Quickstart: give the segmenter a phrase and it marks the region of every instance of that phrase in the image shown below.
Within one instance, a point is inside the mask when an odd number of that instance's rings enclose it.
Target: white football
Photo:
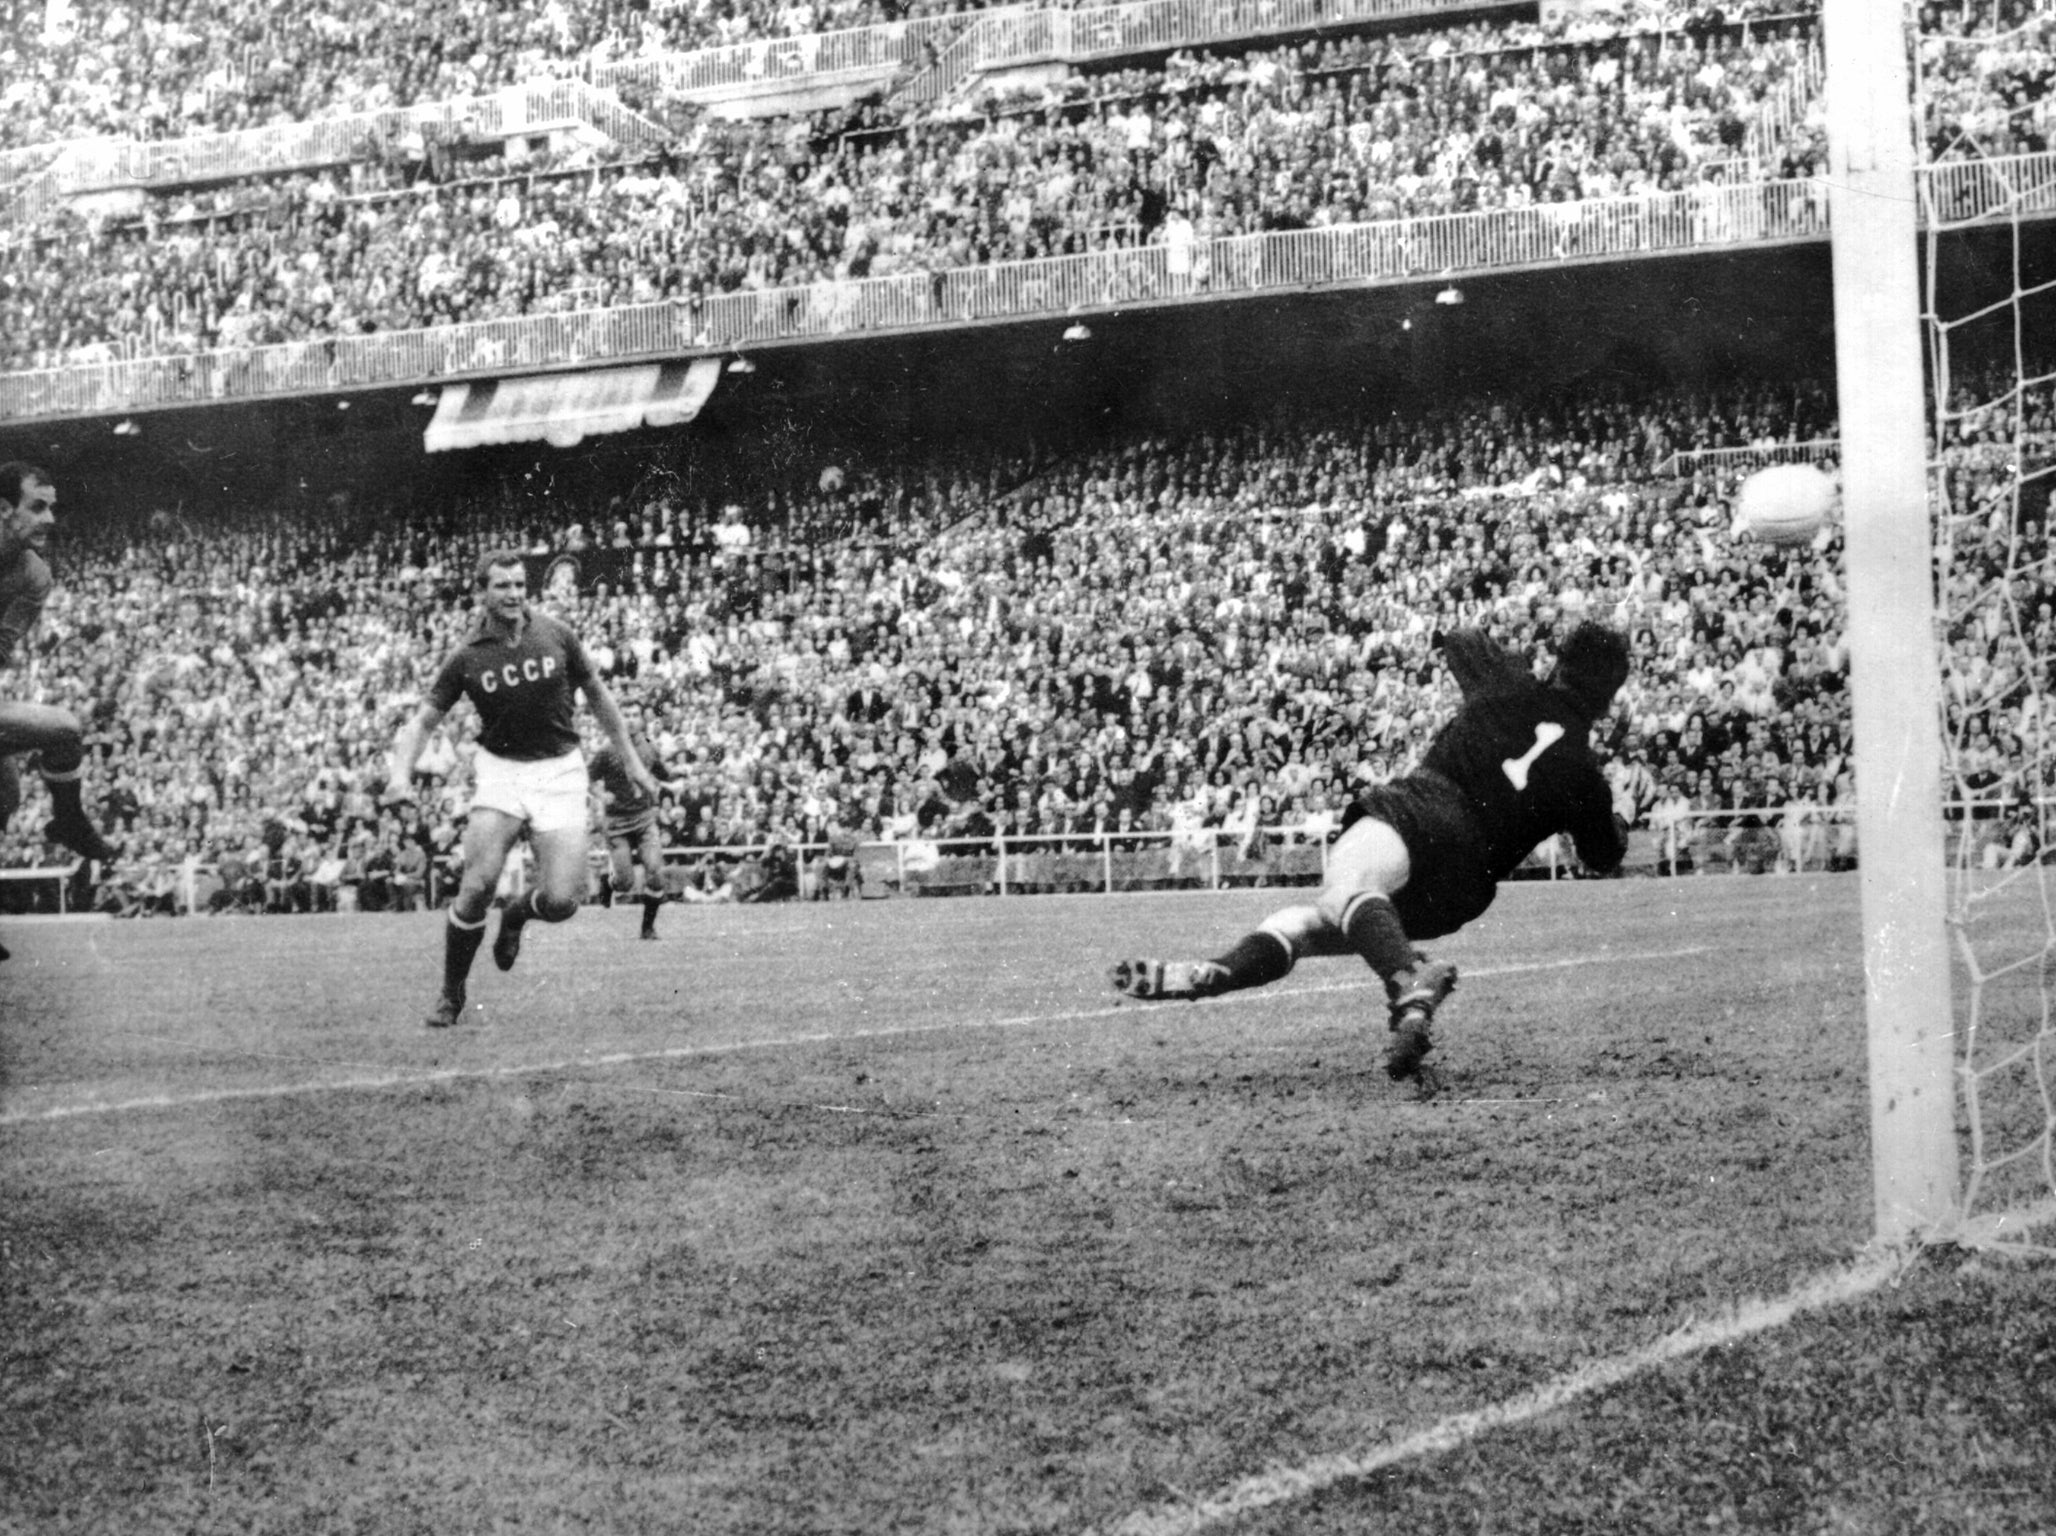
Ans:
[[[1783,547],[1809,544],[1828,521],[1839,493],[1831,476],[1811,464],[1784,464],[1759,469],[1744,479],[1734,500],[1733,533]]]

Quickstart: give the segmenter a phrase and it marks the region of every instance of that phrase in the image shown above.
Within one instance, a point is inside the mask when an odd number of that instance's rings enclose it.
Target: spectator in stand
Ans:
[[[136,909],[129,915],[146,916],[177,916],[180,884],[178,870],[161,849],[153,848],[142,860],[140,877],[133,888]]]
[[[313,907],[311,878],[319,852],[303,830],[288,834],[268,859],[266,878],[266,912],[282,914],[309,912]]]
[[[220,850],[215,860],[216,888],[208,899],[207,909],[212,915],[240,910],[253,880],[253,872],[243,849],[230,840]],[[257,883],[261,892],[261,863]]]
[[[392,909],[401,912],[413,912],[425,901],[430,867],[427,852],[422,842],[414,838],[390,835],[390,881]]]
[[[1691,799],[1686,792],[1683,770],[1676,770],[1667,775],[1658,798],[1649,815],[1649,827],[1654,835],[1658,871],[1673,875],[1698,871],[1694,851],[1698,833]]]

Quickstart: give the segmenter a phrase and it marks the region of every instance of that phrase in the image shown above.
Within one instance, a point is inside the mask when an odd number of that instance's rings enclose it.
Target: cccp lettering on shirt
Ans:
[[[481,617],[444,664],[428,692],[428,703],[445,712],[461,697],[468,697],[480,713],[480,748],[511,761],[539,761],[577,750],[580,744],[574,710],[574,694],[593,680],[595,673],[588,654],[568,626],[546,614],[528,608],[511,634]]]
[[[543,681],[554,676],[558,667],[554,657],[531,658],[515,663],[506,663],[496,670],[488,669],[481,671],[478,680],[479,687],[486,693],[494,693],[501,687],[516,687],[523,681]]]

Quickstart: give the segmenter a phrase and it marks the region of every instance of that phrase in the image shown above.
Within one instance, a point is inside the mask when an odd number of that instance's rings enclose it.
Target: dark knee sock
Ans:
[[[481,922],[475,926],[463,926],[453,914],[446,924],[446,944],[444,962],[444,991],[454,995],[463,992],[474,959],[485,935],[485,924]]]
[[[1404,979],[1411,979],[1418,958],[1390,899],[1380,894],[1368,893],[1356,896],[1345,910],[1342,929],[1345,942],[1384,980],[1389,995],[1396,997]]]
[[[1223,992],[1264,985],[1281,979],[1291,971],[1295,962],[1295,954],[1289,941],[1269,930],[1259,929],[1245,936],[1226,952],[1214,960],[1226,973],[1216,989]]]
[[[646,894],[641,898],[642,914],[642,931],[654,932],[657,914],[665,899],[660,894]]]
[[[52,748],[42,754],[42,775],[56,815],[59,819],[72,820],[83,818],[82,789],[83,774],[80,755],[75,751],[60,755]]]

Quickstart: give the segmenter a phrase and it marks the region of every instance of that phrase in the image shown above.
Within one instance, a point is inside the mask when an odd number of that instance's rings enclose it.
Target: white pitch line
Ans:
[[[1315,1457],[1296,1467],[1274,1467],[1203,1496],[1137,1510],[1098,1530],[1106,1536],[1190,1536],[1261,1510],[1270,1509],[1401,1464],[1450,1452],[1497,1430],[1527,1423],[1577,1400],[1618,1385],[1660,1366],[1785,1325],[1801,1314],[1851,1302],[1881,1288],[1903,1274],[1911,1255],[1895,1249],[1864,1253],[1850,1265],[1807,1282],[1782,1297],[1746,1301],[1713,1320],[1689,1324],[1649,1345],[1587,1364],[1500,1403],[1443,1419],[1425,1428],[1361,1451]]]
[[[316,1081],[201,1090],[120,1100],[59,1105],[33,1110],[12,1108],[0,1113],[0,1127],[137,1111],[158,1110],[336,1092],[378,1092],[463,1081],[485,1081],[655,1062],[717,1057],[744,1052],[917,1036],[956,1030],[991,1030],[1077,1022],[1165,1009],[1128,1002],[1092,1008],[984,1020],[970,1019],[665,1048],[557,1058],[536,1062],[380,1074]],[[1630,964],[1671,960],[1707,952],[1709,945],[1668,950],[1594,955],[1481,968],[1465,972],[1473,978],[1525,974],[1597,964]],[[1367,975],[1356,981],[1316,986],[1256,989],[1207,1001],[1208,1008],[1286,997],[1365,989],[1371,982]]]

